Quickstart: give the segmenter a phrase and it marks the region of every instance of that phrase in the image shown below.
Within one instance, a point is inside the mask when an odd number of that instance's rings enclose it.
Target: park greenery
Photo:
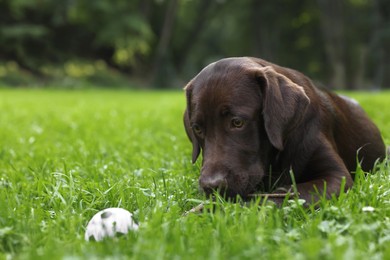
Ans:
[[[191,145],[181,123],[186,100],[183,91],[161,89],[180,88],[204,66],[218,59],[231,56],[255,56],[302,71],[313,79],[317,85],[338,89],[343,94],[358,100],[379,128],[386,144],[390,144],[390,92],[385,88],[390,88],[390,2],[385,0],[144,0],[0,0],[0,259],[390,259],[390,170],[389,159],[379,162],[369,174],[357,167],[354,187],[337,198],[320,201],[319,207],[304,207],[301,200],[288,200],[281,207],[257,200],[233,203],[218,197],[212,202],[199,191],[198,180],[201,163],[191,164]],[[140,226],[139,231],[100,242],[85,242],[84,235],[86,224],[95,213],[108,207],[122,207],[132,212]],[[203,202],[207,209],[202,213],[183,214]]]
[[[24,86],[33,84],[38,79],[37,85],[58,85],[69,87],[86,84],[107,86],[128,85],[151,86],[160,88],[169,87],[180,87],[208,63],[227,56],[251,56],[260,57],[279,64],[297,69],[326,86],[341,89],[377,89],[390,87],[390,1],[384,0],[277,0],[271,1],[249,0],[88,0],[67,1],[46,0],[0,0],[0,81],[5,85]]]
[[[191,165],[191,145],[186,136],[181,120],[185,104],[184,93],[174,91],[168,92],[95,89],[73,90],[45,89],[0,89],[0,165],[0,259],[390,259],[390,167],[388,161],[378,164],[373,173],[366,175],[357,168],[354,187],[336,199],[322,201],[319,208],[304,208],[299,201],[287,201],[281,209],[269,204],[253,204],[230,203],[218,198],[214,210],[183,216],[186,211],[202,202],[211,207],[198,189],[199,163]],[[86,224],[95,213],[107,207],[122,207],[134,213],[140,229],[125,236],[100,242],[85,242],[84,235]],[[381,130],[386,144],[390,143],[389,103],[390,93],[365,93],[352,94],[362,104]]]

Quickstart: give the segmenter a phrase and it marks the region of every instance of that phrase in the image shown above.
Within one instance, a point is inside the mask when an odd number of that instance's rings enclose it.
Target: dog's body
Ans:
[[[309,202],[316,198],[315,194],[322,194],[325,188],[327,197],[339,193],[343,177],[345,180],[345,189],[350,188],[354,182],[350,173],[356,170],[357,162],[361,162],[363,170],[368,171],[372,168],[376,160],[385,157],[385,147],[379,131],[356,101],[316,88],[308,78],[299,72],[270,63],[260,59],[243,57],[224,59],[211,64],[205,68],[186,85],[187,107],[184,116],[185,129],[193,145],[193,163],[202,150],[203,160],[199,182],[202,189],[209,195],[215,190],[229,197],[239,195],[244,198],[256,191],[263,185],[267,189],[274,186],[290,189],[292,182],[289,172],[293,171],[300,197]]]

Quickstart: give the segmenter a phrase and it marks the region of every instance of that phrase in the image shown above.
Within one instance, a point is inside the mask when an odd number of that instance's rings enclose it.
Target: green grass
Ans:
[[[336,200],[323,201],[321,209],[305,209],[292,201],[281,208],[265,205],[259,207],[254,204],[247,206],[219,201],[215,204],[216,210],[199,215],[193,214],[183,217],[183,213],[204,199],[198,191],[197,183],[199,164],[191,165],[191,146],[185,134],[182,124],[182,114],[186,101],[182,92],[149,92],[94,90],[63,91],[51,90],[0,89],[0,259],[70,259],[241,259],[390,259],[390,164],[379,164],[374,175],[359,174],[354,188]],[[84,242],[84,233],[87,222],[98,211],[108,207],[123,207],[134,213],[141,226],[138,232],[102,242]],[[380,128],[387,144],[390,144],[390,93],[363,93],[353,94],[362,104]],[[364,211],[367,206],[373,207],[375,211]]]

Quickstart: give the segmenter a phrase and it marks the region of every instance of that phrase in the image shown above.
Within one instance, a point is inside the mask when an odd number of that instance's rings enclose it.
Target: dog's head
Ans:
[[[269,155],[272,150],[284,150],[286,134],[302,119],[305,110],[309,103],[309,99],[306,95],[304,89],[285,76],[276,72],[272,66],[264,66],[249,58],[228,58],[211,64],[202,70],[185,88],[187,100],[187,106],[184,116],[185,129],[193,145],[192,161],[195,162],[201,151],[203,156],[201,174],[199,180],[200,186],[208,195],[217,189],[222,194],[231,197],[240,196],[244,197],[255,190],[265,175],[270,160]]]

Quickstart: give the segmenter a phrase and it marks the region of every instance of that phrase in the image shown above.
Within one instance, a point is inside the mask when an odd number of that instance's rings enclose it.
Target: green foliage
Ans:
[[[104,60],[96,60],[95,62],[75,60],[72,61],[68,61],[63,64],[55,66],[51,65],[44,65],[39,67],[41,77],[39,78],[34,77],[30,71],[20,68],[16,62],[0,63],[0,86],[33,87],[43,87],[41,86],[51,87],[56,86],[56,88],[72,89],[79,88],[99,87],[122,88],[129,88],[129,86],[134,86],[134,80],[130,80],[127,76],[108,66]],[[137,87],[142,86],[139,83]]]
[[[130,1],[118,0],[112,1],[100,0],[91,2],[86,0],[84,1],[77,1],[74,5],[70,7],[69,14],[69,20],[79,25],[85,26],[90,31],[96,32],[95,38],[92,43],[96,47],[101,47],[110,46],[114,48],[114,52],[113,57],[115,62],[120,65],[135,65],[137,55],[145,56],[151,51],[150,47],[153,34],[149,25],[142,16],[137,11],[137,6],[139,1]]]
[[[140,1],[126,1],[122,0],[108,1],[104,0],[90,1],[77,1],[73,2],[47,0],[43,1],[3,1],[0,5],[2,18],[7,23],[0,25],[0,44],[3,53],[7,58],[14,59],[33,70],[35,66],[82,56],[90,58],[106,50],[113,53],[111,57],[104,57],[120,66],[133,66],[137,58],[147,55],[151,50],[151,42],[153,38],[153,34],[149,25],[142,16],[136,11]]]
[[[78,90],[70,91],[52,90],[0,89],[0,181],[0,258],[32,259],[90,258],[141,259],[317,259],[385,259],[390,258],[390,224],[389,220],[390,182],[389,162],[378,164],[373,175],[364,175],[358,168],[353,189],[330,201],[322,201],[321,209],[305,208],[294,201],[289,201],[280,209],[268,204],[259,206],[255,203],[244,206],[217,199],[214,205],[206,204],[206,208],[213,209],[202,214],[191,214],[185,217],[181,214],[206,199],[198,192],[198,176],[200,164],[191,165],[191,147],[182,125],[182,115],[185,104],[184,92],[151,92],[92,90]],[[134,213],[141,226],[138,232],[99,243],[84,241],[84,233],[87,222],[98,211],[108,207],[123,207]],[[390,143],[389,104],[390,93],[362,93],[354,95],[363,105],[380,128],[387,143]]]
[[[57,67],[69,61],[81,60],[93,63],[97,60],[104,60],[106,64],[134,77],[141,78],[148,84],[155,84],[159,87],[172,86],[180,87],[176,80],[186,81],[207,64],[221,58],[232,56],[252,56],[264,58],[276,63],[300,70],[311,77],[328,85],[335,78],[340,81],[336,88],[386,88],[390,86],[390,76],[385,72],[389,70],[389,5],[385,0],[303,1],[282,0],[268,1],[251,0],[235,1],[201,0],[195,1],[114,0],[76,1],[38,0],[1,0],[0,5],[0,57],[4,62],[13,61],[36,77],[42,77],[42,67],[52,66]],[[338,71],[343,71],[338,79]]]

